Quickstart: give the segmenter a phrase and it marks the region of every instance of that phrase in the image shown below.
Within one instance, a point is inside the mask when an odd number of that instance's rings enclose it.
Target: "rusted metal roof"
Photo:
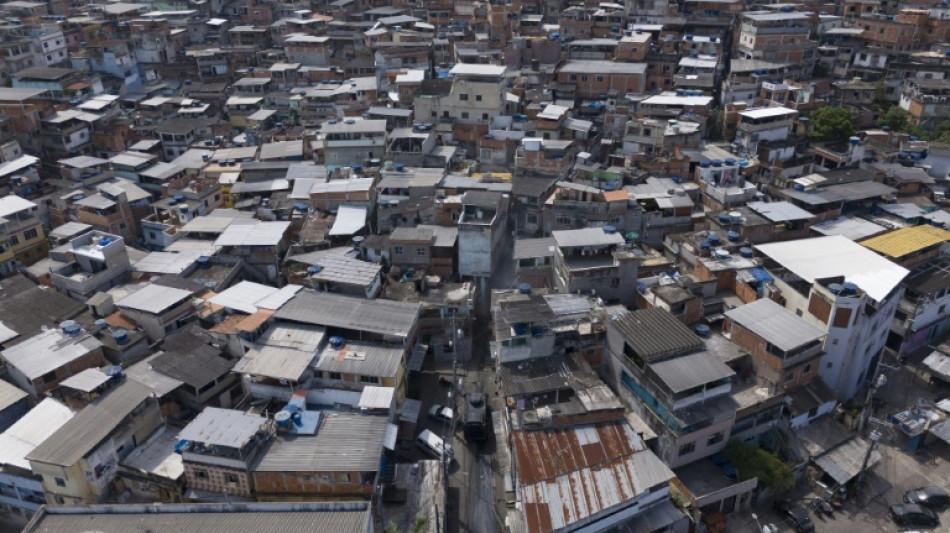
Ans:
[[[581,426],[565,429],[533,431],[518,430],[513,432],[518,481],[521,486],[523,509],[527,531],[534,533],[551,531],[586,519],[601,512],[627,504],[652,487],[666,483],[674,476],[673,472],[645,446],[635,431],[624,421],[606,424]]]

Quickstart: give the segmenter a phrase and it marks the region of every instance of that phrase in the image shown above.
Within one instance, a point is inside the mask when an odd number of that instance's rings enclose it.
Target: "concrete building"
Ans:
[[[385,120],[373,120],[357,118],[347,118],[343,120],[332,119],[322,125],[320,131],[320,137],[316,145],[322,153],[321,161],[331,170],[342,167],[360,167],[365,165],[369,160],[382,158],[386,151],[387,133]]]
[[[137,444],[145,441],[161,424],[158,402],[152,395],[151,389],[132,380],[126,380],[115,385],[112,389],[76,414],[25,457],[34,473],[41,476],[47,502],[52,505],[96,503],[113,494],[113,484],[118,468],[118,463],[136,448]]]
[[[480,191],[469,191],[461,197],[462,214],[458,221],[458,262],[460,275],[471,277],[487,277],[491,275],[501,254],[500,248],[507,238],[507,224],[509,201],[509,195],[498,192]]]
[[[51,271],[50,277],[54,286],[70,297],[82,300],[91,296],[96,292],[106,289],[128,279],[131,266],[128,253],[123,239],[118,236],[97,231],[93,231],[81,235],[70,241],[68,248],[64,254],[54,253],[51,257],[65,263]]]
[[[633,251],[627,248],[624,238],[612,227],[606,226],[602,228],[590,228],[574,230],[552,231],[556,247],[553,264],[555,286],[559,292],[566,294],[581,293],[599,296],[606,301],[630,305],[634,302],[636,291],[638,260]]]
[[[762,244],[755,247],[765,258],[764,267],[774,279],[764,291],[763,297],[778,301],[785,307],[825,330],[824,353],[820,361],[819,375],[841,400],[851,399],[873,376],[873,366],[883,350],[897,306],[903,295],[902,281],[909,271],[842,236],[829,236],[787,242]]]
[[[93,336],[83,331],[79,325],[72,321],[65,321],[61,329],[50,329],[0,352],[6,364],[10,378],[21,388],[36,398],[56,387],[61,381],[86,369],[100,367],[105,363],[101,342]]]
[[[736,415],[737,404],[730,394],[734,372],[714,354],[706,350],[703,340],[666,311],[658,309],[636,311],[619,315],[607,323],[607,353],[603,370],[606,379],[618,393],[658,435],[657,453],[666,464],[674,468],[708,457],[724,448],[729,439]]]
[[[33,264],[46,256],[49,248],[38,212],[38,205],[13,194],[0,199],[0,276],[5,276],[16,272],[19,266],[28,266]]]
[[[188,290],[151,283],[142,285],[129,295],[115,302],[115,307],[124,315],[144,330],[152,342],[163,339],[167,335],[183,327],[193,315],[192,297],[194,293]]]

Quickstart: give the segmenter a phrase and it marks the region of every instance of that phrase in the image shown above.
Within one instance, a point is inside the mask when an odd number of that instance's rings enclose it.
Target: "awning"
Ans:
[[[859,474],[866,454],[871,443],[861,437],[854,437],[825,454],[815,459],[814,462],[826,473],[840,485],[844,485]],[[881,453],[874,449],[871,454],[867,466],[868,470],[881,460]]]
[[[365,226],[367,214],[367,208],[359,206],[340,206],[336,215],[335,221],[329,232],[329,236],[343,236],[354,235]]]

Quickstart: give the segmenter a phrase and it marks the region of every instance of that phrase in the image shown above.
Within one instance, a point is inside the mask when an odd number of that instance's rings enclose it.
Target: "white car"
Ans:
[[[432,419],[440,422],[444,422],[448,423],[453,421],[454,415],[452,408],[438,404],[434,404],[428,411],[428,416]]]

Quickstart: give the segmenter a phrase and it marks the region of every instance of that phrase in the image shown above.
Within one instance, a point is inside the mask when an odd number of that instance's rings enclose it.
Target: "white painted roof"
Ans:
[[[844,276],[845,280],[856,284],[873,299],[880,302],[906,277],[909,271],[843,236],[836,235],[784,242],[763,244],[755,246],[761,253],[768,256],[799,277],[809,282],[813,282],[817,279]]]
[[[24,458],[74,416],[74,412],[57,400],[50,398],[45,398],[36,406],[0,435],[0,464],[16,466],[30,471],[30,463]]]
[[[192,293],[187,290],[152,284],[151,283],[116,302],[116,306],[149,313],[159,313],[187,298],[191,297]]]

